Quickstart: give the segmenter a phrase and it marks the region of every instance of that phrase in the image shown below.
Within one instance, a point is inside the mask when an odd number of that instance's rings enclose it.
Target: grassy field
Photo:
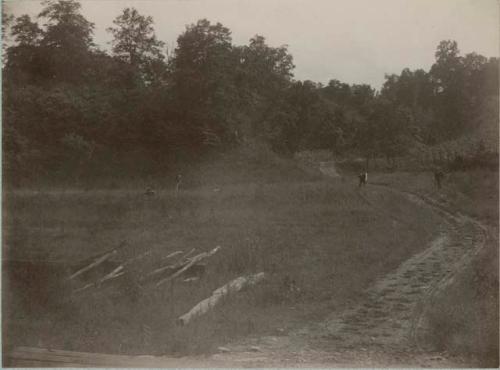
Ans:
[[[424,247],[437,233],[435,216],[396,194],[390,194],[378,187],[358,188],[355,179],[324,179],[313,173],[308,174],[289,164],[275,163],[266,167],[239,163],[233,159],[192,170],[185,178],[184,188],[177,198],[171,187],[159,188],[156,197],[144,197],[144,189],[20,191],[4,193],[3,338],[4,350],[17,345],[38,346],[73,350],[118,353],[140,353],[182,355],[207,352],[240,336],[284,333],[298,326],[320,320],[330,313],[363,298],[363,289]],[[117,246],[124,241],[132,254],[152,249],[152,254],[138,269],[107,285],[78,294],[70,295],[71,286],[64,281],[72,266],[88,257]],[[207,273],[200,281],[191,283],[176,282],[156,288],[148,286],[141,288],[134,283],[136,275],[160,266],[162,258],[174,251],[195,248],[198,252],[213,249],[217,244],[223,248],[207,262]],[[176,325],[176,319],[218,287],[238,276],[265,271],[268,277],[265,282],[228,298],[212,312],[183,327]],[[289,292],[284,282],[294,279],[301,291]]]

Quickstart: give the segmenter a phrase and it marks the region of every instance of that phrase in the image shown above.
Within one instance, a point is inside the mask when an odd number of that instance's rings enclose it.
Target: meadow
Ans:
[[[423,250],[438,231],[436,216],[410,202],[404,197],[375,186],[358,189],[354,176],[332,179],[278,164],[269,167],[240,165],[231,158],[232,167],[225,162],[194,171],[195,175],[186,175],[182,190],[177,195],[171,186],[158,187],[155,197],[144,196],[144,188],[127,188],[78,190],[32,189],[4,192],[4,234],[3,295],[4,351],[18,345],[107,353],[188,355],[211,352],[219,346],[243,336],[282,335],[300,326],[320,321],[330,314],[362,299],[364,289],[417,252]],[[116,247],[124,242],[129,253],[151,252],[148,258],[121,278],[80,293],[74,293],[75,283],[68,283],[67,276],[86,258]],[[178,249],[186,252],[196,247],[196,253],[209,250],[220,245],[221,251],[207,260],[206,274],[197,282],[176,281],[158,287],[137,285],[137,276],[162,265],[164,257]],[[229,296],[211,312],[184,326],[177,325],[176,319],[220,286],[239,276],[265,271],[267,277],[263,283]],[[290,291],[286,283],[293,279],[298,289]],[[101,267],[110,270],[117,265]]]

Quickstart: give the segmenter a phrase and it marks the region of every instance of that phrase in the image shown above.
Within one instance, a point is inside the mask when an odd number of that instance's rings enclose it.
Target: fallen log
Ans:
[[[163,279],[156,283],[157,287],[165,283],[174,279],[180,275],[195,264],[206,258],[207,258],[215,254],[220,248],[220,246],[218,246],[209,252],[205,252],[197,255],[189,259],[189,262],[186,264],[180,269],[173,274]]]
[[[147,275],[140,279],[142,281],[147,279],[155,275],[157,275],[169,269],[174,269],[175,266],[173,265],[168,265],[160,268],[156,269],[149,273]]]
[[[183,260],[187,259],[189,256],[195,252],[196,248],[194,248],[192,249],[181,257],[182,258],[179,258],[177,262],[179,263]]]
[[[86,285],[73,291],[78,292],[83,291],[93,286],[97,287],[106,281],[114,279],[119,277],[125,274],[124,268],[133,262],[142,258],[152,253],[151,251],[147,251],[127,260],[110,272],[100,279],[94,282],[86,284]]]
[[[110,274],[96,282],[89,283],[84,286],[74,290],[73,293],[76,293],[81,292],[88,289],[92,287],[96,287],[96,288],[100,287],[103,282],[107,281],[112,280],[122,276],[125,274],[125,271],[121,271],[112,275]]]
[[[127,241],[122,241],[119,246],[111,249],[89,258],[84,261],[83,263],[89,262],[89,264],[85,264],[85,266],[79,269],[67,279],[70,280],[95,267],[96,267],[104,262],[121,249],[127,245]]]
[[[162,259],[166,259],[171,258],[179,254],[183,253],[183,252],[181,249],[180,251],[176,251],[171,253]]]
[[[181,325],[185,325],[195,318],[208,312],[212,308],[226,295],[233,292],[237,292],[247,286],[256,284],[265,278],[265,273],[261,272],[247,277],[238,277],[225,285],[215,290],[210,297],[200,302],[190,310],[190,311],[178,318],[178,323]]]
[[[123,265],[121,265],[116,268],[112,271],[100,279],[96,281],[87,284],[82,287],[79,288],[74,290],[73,292],[80,292],[88,289],[92,287],[99,287],[106,281],[115,279],[125,274],[125,271],[123,271]]]
[[[143,282],[147,280],[151,280],[157,278],[157,276],[162,274],[170,276],[178,271],[188,264],[189,260],[181,264],[169,265],[159,268],[149,273],[140,279],[139,281]],[[200,278],[205,274],[206,268],[206,264],[195,264],[185,269],[182,273],[182,277],[189,278],[195,277]]]
[[[112,250],[98,258],[88,265],[80,269],[71,275],[68,279],[70,280],[99,265],[106,261],[108,259],[117,252],[116,250]]]
[[[120,265],[112,271],[106,275],[97,282],[97,286],[98,285],[107,280],[111,279],[115,277],[121,272],[121,274],[120,275],[124,273],[124,271],[121,271],[124,269],[123,265]]]
[[[144,281],[152,277],[152,276],[160,274],[169,269],[174,270],[174,271],[180,269],[178,268],[182,268],[185,264],[189,263],[189,260],[185,260],[186,257],[191,254],[195,251],[195,247],[191,251],[187,252],[184,256],[180,258],[173,264],[163,266],[152,271],[141,278],[140,281]],[[167,259],[179,254],[183,252],[181,251],[177,251],[170,254],[163,259]]]

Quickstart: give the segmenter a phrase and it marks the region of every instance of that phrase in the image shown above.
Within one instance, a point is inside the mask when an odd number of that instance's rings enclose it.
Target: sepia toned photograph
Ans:
[[[2,145],[1,274],[2,367],[23,368],[499,368],[499,105],[500,3],[493,0],[3,0],[2,5]]]

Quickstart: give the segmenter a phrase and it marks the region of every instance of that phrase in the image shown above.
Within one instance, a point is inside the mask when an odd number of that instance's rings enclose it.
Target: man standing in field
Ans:
[[[367,172],[366,171],[362,173],[361,172],[358,176],[359,180],[359,187],[363,186],[367,184],[368,176]]]

